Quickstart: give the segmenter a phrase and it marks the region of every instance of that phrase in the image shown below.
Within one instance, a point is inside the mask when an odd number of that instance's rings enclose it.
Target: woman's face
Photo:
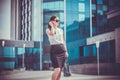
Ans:
[[[60,21],[58,17],[56,17],[53,21],[54,26],[57,26],[55,27],[59,26]]]

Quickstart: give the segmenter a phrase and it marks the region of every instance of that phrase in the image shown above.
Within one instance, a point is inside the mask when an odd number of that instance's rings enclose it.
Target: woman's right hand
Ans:
[[[56,33],[55,32],[54,26],[52,21],[51,20],[48,24],[50,25],[50,32],[49,30],[48,35],[52,36]]]
[[[50,20],[49,24],[52,28],[53,26],[53,22],[51,21]]]

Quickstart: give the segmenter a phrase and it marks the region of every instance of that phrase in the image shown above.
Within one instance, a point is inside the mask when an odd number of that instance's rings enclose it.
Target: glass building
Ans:
[[[114,65],[118,66],[120,62],[119,46],[120,46],[119,40],[120,40],[119,36],[120,32],[120,14],[119,16],[120,10],[120,1],[118,0],[0,0],[0,67],[1,65],[0,70],[7,69],[11,69],[24,68],[27,70],[42,70],[46,69],[49,70],[51,66],[50,55],[50,51],[49,53],[50,46],[47,35],[46,34],[46,29],[48,24],[49,18],[53,15],[57,15],[60,19],[60,25],[59,27],[63,29],[69,55],[68,60],[70,64],[71,70],[74,70],[75,65],[76,66],[82,69],[86,69],[85,66],[89,66],[90,68],[86,70],[90,71],[90,69],[95,67],[98,63],[99,58],[100,68],[103,63],[105,67],[109,65],[114,67],[115,69]],[[79,70],[78,69],[78,73],[86,73]],[[96,44],[98,42],[99,42],[99,46],[97,49]],[[97,69],[96,67],[95,70]],[[102,75],[102,70],[101,73]]]
[[[0,37],[0,71],[5,69],[11,70],[15,69],[24,68],[27,70],[41,70],[42,68],[42,43],[43,39],[42,34],[43,36],[43,30],[41,26],[42,26],[42,14],[44,14],[40,11],[42,11],[42,1],[38,0],[0,0]]]

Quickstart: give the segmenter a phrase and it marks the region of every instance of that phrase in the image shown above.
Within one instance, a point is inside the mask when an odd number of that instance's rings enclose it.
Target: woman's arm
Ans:
[[[63,36],[64,46],[66,51],[65,55],[66,59],[68,57],[68,53],[66,43],[64,38]]]
[[[54,29],[52,21],[50,21],[49,24],[51,27],[52,28],[46,31],[47,33],[47,35],[52,36],[55,34],[55,29]]]

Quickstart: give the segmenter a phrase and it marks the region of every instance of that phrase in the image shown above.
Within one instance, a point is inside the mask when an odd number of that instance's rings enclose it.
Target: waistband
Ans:
[[[53,44],[50,46],[58,46],[63,45],[65,44]]]

